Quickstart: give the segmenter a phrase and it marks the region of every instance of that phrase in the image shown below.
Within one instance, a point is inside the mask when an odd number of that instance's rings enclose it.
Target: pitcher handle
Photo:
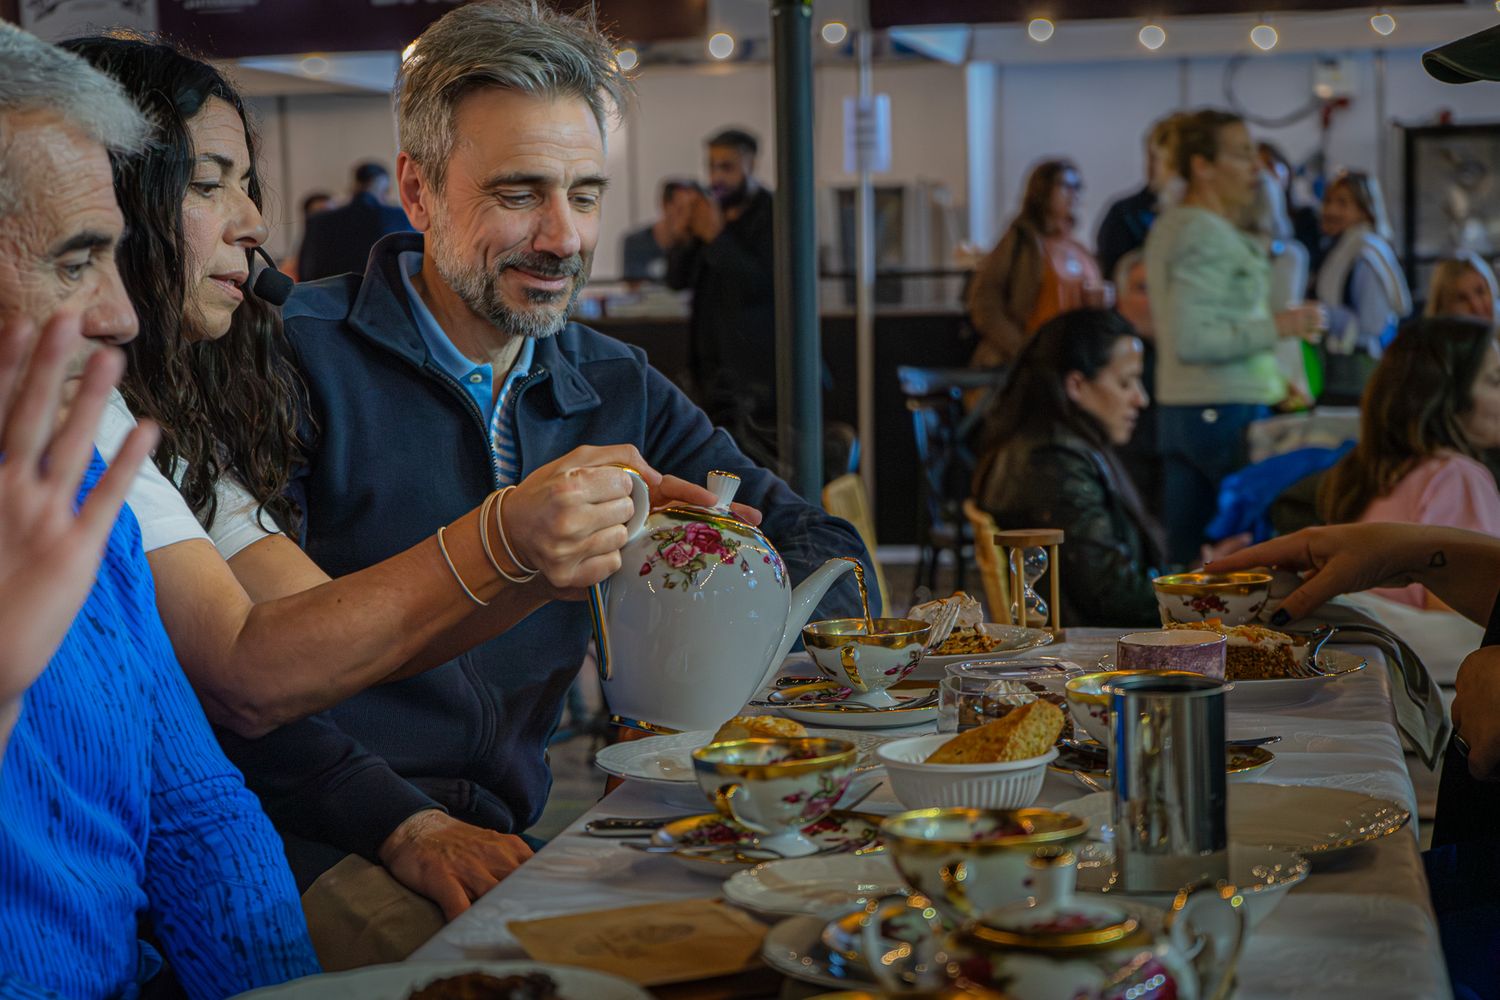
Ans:
[[[949,985],[945,972],[946,960],[938,960],[945,933],[942,920],[927,898],[919,895],[891,895],[867,902],[861,925],[861,950],[872,975],[882,992],[893,996],[906,994],[910,991],[937,991]],[[909,956],[888,955],[887,943],[880,934],[887,922],[895,922],[901,931],[914,930],[916,934],[904,934],[898,939],[910,947]],[[909,979],[899,970],[911,967],[915,981]]]
[[[1224,1000],[1232,990],[1235,970],[1245,935],[1245,916],[1239,891],[1231,885],[1200,885],[1187,887],[1178,893],[1167,919],[1167,927],[1172,947],[1194,966],[1200,985],[1199,996],[1207,1000]]]

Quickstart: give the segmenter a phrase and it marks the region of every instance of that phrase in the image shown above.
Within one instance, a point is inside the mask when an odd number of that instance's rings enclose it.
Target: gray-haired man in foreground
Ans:
[[[31,351],[26,381],[0,432],[0,633],[6,637],[0,679],[0,997],[143,997],[179,986],[192,998],[221,997],[317,971],[297,896],[275,832],[216,743],[163,630],[136,520],[127,508],[112,516],[155,435],[146,427],[131,435],[109,473],[90,442],[104,395],[122,372],[116,346],[134,338],[138,325],[113,261],[124,223],[115,199],[108,153],[138,150],[146,124],[115,84],[79,59],[10,26],[0,26],[0,411],[20,368],[19,355]],[[55,435],[51,429],[64,371],[82,376],[74,412]],[[83,507],[75,520],[69,508],[75,488]]]

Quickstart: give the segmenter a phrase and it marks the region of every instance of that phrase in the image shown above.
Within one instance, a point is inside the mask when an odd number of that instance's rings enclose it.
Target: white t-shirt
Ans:
[[[140,524],[144,550],[148,552],[183,541],[197,539],[210,540],[226,561],[251,544],[278,532],[269,516],[261,516],[254,498],[231,475],[223,474],[215,485],[217,507],[212,529],[206,532],[175,485],[149,459],[143,463],[125,499]],[[95,438],[95,445],[106,462],[112,462],[136,422],[122,396],[116,391],[111,394]],[[179,460],[175,476],[180,482],[188,466]]]

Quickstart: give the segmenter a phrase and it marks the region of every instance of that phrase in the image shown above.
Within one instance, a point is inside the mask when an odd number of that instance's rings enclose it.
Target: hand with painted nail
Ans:
[[[1500,586],[1500,538],[1460,529],[1408,524],[1368,523],[1311,528],[1243,549],[1207,564],[1204,569],[1219,573],[1268,566],[1300,573],[1303,584],[1285,599],[1270,623],[1277,627],[1304,617],[1336,596],[1381,587],[1399,587],[1418,582],[1455,610],[1480,623],[1487,622]]]

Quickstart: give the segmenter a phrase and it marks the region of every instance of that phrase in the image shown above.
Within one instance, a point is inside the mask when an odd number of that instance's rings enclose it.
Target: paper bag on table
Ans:
[[[580,966],[618,975],[647,987],[739,973],[757,962],[766,927],[738,910],[708,898],[668,902],[511,923],[508,928],[533,960]]]

